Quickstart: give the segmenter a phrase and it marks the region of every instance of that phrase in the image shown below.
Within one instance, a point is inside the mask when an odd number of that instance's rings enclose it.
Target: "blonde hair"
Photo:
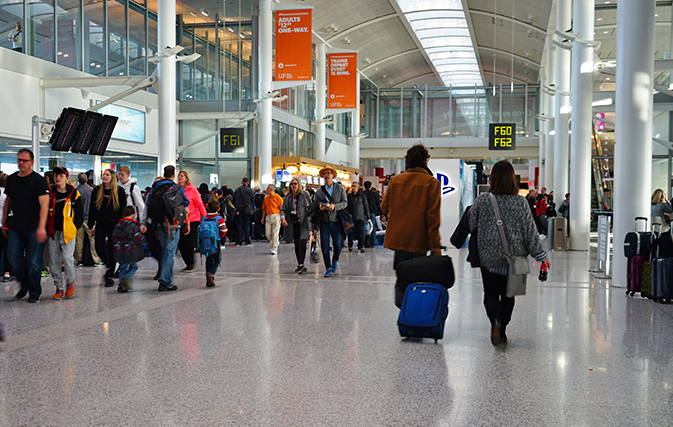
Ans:
[[[297,185],[296,194],[294,192],[293,195],[299,195],[302,194],[303,190],[301,181],[297,178],[292,178],[290,182],[290,185],[293,181],[297,182]]]
[[[654,191],[652,195],[651,202],[652,205],[655,205],[659,203],[665,199],[665,194],[663,190],[659,188]]]
[[[185,171],[181,171],[178,173],[178,177],[180,174],[184,174],[184,175],[186,179],[186,186],[190,185],[191,183],[189,176],[189,174]]]
[[[118,191],[117,176],[114,170],[110,169],[106,169],[111,175],[110,201],[112,205],[114,211],[119,211],[120,207]],[[104,185],[100,184],[98,187],[98,191],[95,203],[96,209],[101,209],[103,202],[104,189]]]

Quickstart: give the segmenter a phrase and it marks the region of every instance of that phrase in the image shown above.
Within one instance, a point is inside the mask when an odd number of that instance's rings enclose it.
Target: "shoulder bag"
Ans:
[[[513,256],[509,251],[502,221],[500,215],[496,198],[491,192],[490,196],[496,217],[496,221],[503,246],[504,253],[508,263],[508,269],[506,295],[509,298],[520,295],[525,295],[526,291],[527,279],[530,269],[527,257]]]

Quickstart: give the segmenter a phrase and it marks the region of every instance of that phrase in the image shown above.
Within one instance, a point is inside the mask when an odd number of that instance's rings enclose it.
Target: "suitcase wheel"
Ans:
[[[629,296],[630,291],[628,289],[625,293],[626,296]]]

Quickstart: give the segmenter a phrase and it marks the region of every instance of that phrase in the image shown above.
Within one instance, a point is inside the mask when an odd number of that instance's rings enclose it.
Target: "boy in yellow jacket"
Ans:
[[[50,199],[49,204],[49,213],[47,223],[47,245],[51,275],[56,289],[54,299],[59,300],[63,298],[72,298],[74,294],[75,265],[74,254],[77,229],[83,224],[83,208],[79,192],[67,182],[69,174],[66,168],[56,167],[53,172],[55,184],[49,188]],[[63,280],[61,276],[61,263],[63,263],[65,274],[65,294],[63,287]]]

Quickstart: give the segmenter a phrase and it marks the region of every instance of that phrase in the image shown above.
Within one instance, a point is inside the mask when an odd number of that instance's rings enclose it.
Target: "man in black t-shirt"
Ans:
[[[44,243],[47,237],[46,226],[48,212],[49,194],[47,181],[41,176],[33,171],[34,156],[32,151],[28,149],[20,149],[17,155],[17,160],[19,171],[8,177],[5,191],[7,196],[2,215],[2,223],[6,224],[8,213],[13,211],[13,217],[9,231],[3,228],[2,232],[9,237],[8,249],[12,265],[21,287],[16,296],[18,300],[29,294],[28,302],[35,303],[39,301],[42,290],[40,284],[42,268],[44,264]]]

